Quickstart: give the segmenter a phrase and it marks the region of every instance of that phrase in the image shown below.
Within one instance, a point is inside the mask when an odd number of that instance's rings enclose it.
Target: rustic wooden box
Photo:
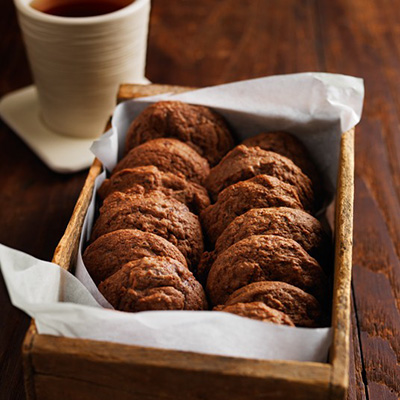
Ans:
[[[354,128],[342,135],[335,219],[335,268],[332,316],[333,340],[328,363],[258,360],[209,355],[180,351],[166,350],[80,339],[74,339],[38,334],[33,321],[27,333],[23,346],[23,354],[27,399],[47,400],[80,399],[90,400],[123,399],[151,400],[160,399],[188,400],[195,399],[231,400],[247,399],[344,399],[348,384],[349,347],[353,211],[354,155]],[[73,269],[84,217],[91,198],[94,181],[103,166],[96,159],[91,168],[65,233],[56,249],[53,261],[66,269]],[[155,85],[122,85],[119,94],[120,100],[170,91],[184,91],[188,88]]]

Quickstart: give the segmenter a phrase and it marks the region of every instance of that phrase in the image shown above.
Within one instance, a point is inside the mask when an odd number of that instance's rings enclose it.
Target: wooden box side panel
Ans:
[[[174,93],[174,94],[196,89],[197,88],[191,87],[186,87],[171,85],[152,84],[148,85],[132,84],[121,84],[119,90],[117,97],[118,102],[120,102],[137,98],[142,97],[158,95],[166,93]]]
[[[34,388],[38,399],[66,399],[74,398],[97,399],[106,399],[113,395],[120,399],[169,399],[182,400],[186,399],[241,400],[252,398],[269,399],[326,399],[329,395],[329,384],[330,368],[329,364],[250,360],[169,350],[146,348],[85,340],[78,340],[42,335],[35,335],[31,355],[34,372]]]
[[[102,170],[102,163],[97,159],[95,159],[90,169],[87,177],[74,209],[73,213],[64,234],[56,248],[52,261],[66,270],[73,270],[75,262],[79,245],[79,240],[81,235],[84,219],[92,197],[95,180]]]
[[[332,365],[331,388],[331,399],[339,400],[345,397],[348,386],[350,331],[351,293],[352,256],[353,226],[354,186],[354,128],[342,134],[341,147],[341,160],[339,168],[336,201],[335,230],[335,260],[332,317],[333,339],[330,355],[330,361]]]

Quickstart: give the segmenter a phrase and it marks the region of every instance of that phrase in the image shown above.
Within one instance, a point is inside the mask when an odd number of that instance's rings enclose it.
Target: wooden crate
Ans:
[[[332,314],[333,342],[330,352],[329,363],[257,360],[201,354],[190,352],[159,349],[97,341],[68,338],[38,334],[33,321],[26,335],[23,346],[23,356],[26,392],[28,399],[46,400],[83,399],[87,400],[124,399],[151,400],[160,399],[189,400],[196,399],[229,400],[250,399],[343,399],[348,386],[351,274],[352,254],[354,162],[354,128],[343,134],[341,142],[340,166],[336,199],[335,232],[335,269]],[[84,217],[91,198],[94,181],[103,166],[96,159],[91,168],[65,233],[55,251],[53,262],[68,270],[73,270]],[[187,88],[158,85],[122,85],[119,94],[120,100],[173,91],[183,91]]]

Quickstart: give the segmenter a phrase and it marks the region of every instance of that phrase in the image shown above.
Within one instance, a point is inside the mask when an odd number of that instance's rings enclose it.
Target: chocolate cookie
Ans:
[[[322,182],[321,177],[308,151],[301,141],[291,134],[286,132],[281,132],[270,132],[257,135],[243,141],[242,144],[251,147],[259,147],[267,151],[272,151],[282,155],[290,159],[310,178],[313,183],[314,193],[316,197],[322,197]]]
[[[98,191],[99,196],[103,199],[112,193],[116,191],[127,193],[134,193],[143,194],[154,190],[158,190],[171,197],[187,205],[190,210],[197,214],[211,204],[206,189],[202,186],[193,182],[187,181],[183,176],[172,173],[160,171],[156,166],[143,166],[130,169],[124,169],[112,175],[110,179],[106,179],[101,186]]]
[[[318,220],[303,210],[284,207],[276,208],[261,208],[249,210],[244,214],[234,219],[223,232],[218,239],[215,246],[215,251],[218,255],[235,243],[250,236],[257,235],[276,235],[293,240],[300,244],[311,256],[322,259],[329,256],[329,239]]]
[[[263,281],[250,284],[234,292],[227,300],[226,305],[231,305],[239,303],[262,302],[268,306],[284,313],[289,316],[295,325],[307,327],[314,327],[318,326],[321,318],[321,307],[318,301],[311,295],[296,287],[283,282]]]
[[[252,209],[240,216],[235,218],[227,227],[218,238],[216,242],[214,251],[203,253],[198,266],[197,277],[200,282],[205,282],[211,267],[217,256],[235,243],[241,240],[254,235],[275,235],[294,240],[298,243],[313,257],[317,260],[327,272],[330,268],[331,247],[329,238],[323,229],[320,222],[314,217],[302,210],[283,207],[271,208],[264,208]]]
[[[233,147],[234,141],[225,121],[222,117],[207,107],[191,105],[177,101],[162,101],[151,105],[144,110],[132,123],[128,131],[126,141],[126,151],[152,139],[163,137],[172,137],[181,140],[197,151],[200,155],[207,159],[211,165],[217,164],[222,157]]]
[[[187,261],[188,265],[191,270],[195,270],[203,250],[203,240],[201,227],[197,216],[190,212],[186,206],[173,198],[165,196],[162,192],[154,191],[147,194],[139,195],[134,195],[115,192],[106,198],[100,210],[100,214],[93,228],[91,239],[93,241],[104,234],[121,229],[138,229],[146,232],[150,232],[160,236],[172,243],[179,249]]]
[[[202,223],[211,241],[215,242],[220,235],[233,220],[238,216],[253,208],[284,207],[299,209],[304,209],[293,186],[283,182],[276,178],[266,175],[260,175],[246,181],[239,182],[224,189],[219,195],[216,203],[208,207],[200,214]]]
[[[231,305],[220,305],[214,308],[213,311],[221,311],[235,314],[241,316],[266,322],[270,322],[281,325],[295,326],[291,318],[282,312],[272,308],[268,306],[261,302],[252,302],[250,303],[238,303]]]
[[[178,140],[174,139],[161,138],[152,140],[132,149],[116,166],[113,171],[113,174],[124,169],[134,168],[140,166],[153,165],[163,172],[180,173],[188,180],[196,183],[203,184],[209,173],[209,165],[207,160],[201,156],[194,150],[186,144]]]
[[[144,257],[155,256],[169,257],[178,261],[183,265],[187,267],[186,260],[180,251],[171,243],[165,239],[155,234],[134,229],[121,229],[106,234],[100,237],[89,246],[86,249],[83,255],[83,261],[89,273],[96,284],[98,284],[119,270],[124,264]]]
[[[225,188],[240,181],[246,180],[258,175],[266,175],[273,176],[284,182],[294,186],[305,209],[312,211],[314,203],[314,198],[312,186],[310,179],[289,159],[283,156],[273,152],[266,151],[258,147],[248,147],[243,145],[239,145],[232,150],[222,159],[218,165],[211,169],[210,173],[206,180],[206,186],[212,197],[215,201],[220,192]]]
[[[207,309],[207,303],[202,286],[196,281],[191,272],[176,260],[168,257],[145,257],[126,264],[99,285],[99,290],[115,309],[123,311],[134,312],[150,310],[202,310]]]
[[[211,301],[215,305],[224,304],[229,296],[236,290],[251,283],[261,281],[280,281],[289,283],[319,298],[326,289],[326,277],[320,265],[295,241],[277,236],[271,235],[260,235],[246,238],[234,244],[217,257],[210,270],[207,281],[207,288]]]

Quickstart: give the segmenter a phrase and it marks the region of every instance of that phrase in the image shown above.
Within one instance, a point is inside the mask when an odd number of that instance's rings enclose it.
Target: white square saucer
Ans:
[[[28,87],[15,91],[4,96],[0,101],[0,116],[13,130],[36,154],[50,169],[60,173],[67,173],[76,172],[88,168],[93,161],[94,156],[89,149],[94,139],[82,139],[60,135],[49,129],[42,121],[40,117],[36,86],[28,86]]]
[[[33,151],[49,168],[59,173],[73,173],[88,168],[94,160],[94,156],[90,149],[94,139],[83,139],[65,136],[59,134],[49,129],[41,120],[39,109],[36,87],[32,85],[10,93],[4,96],[0,100],[0,116],[5,122]],[[150,83],[145,77],[141,83]]]

